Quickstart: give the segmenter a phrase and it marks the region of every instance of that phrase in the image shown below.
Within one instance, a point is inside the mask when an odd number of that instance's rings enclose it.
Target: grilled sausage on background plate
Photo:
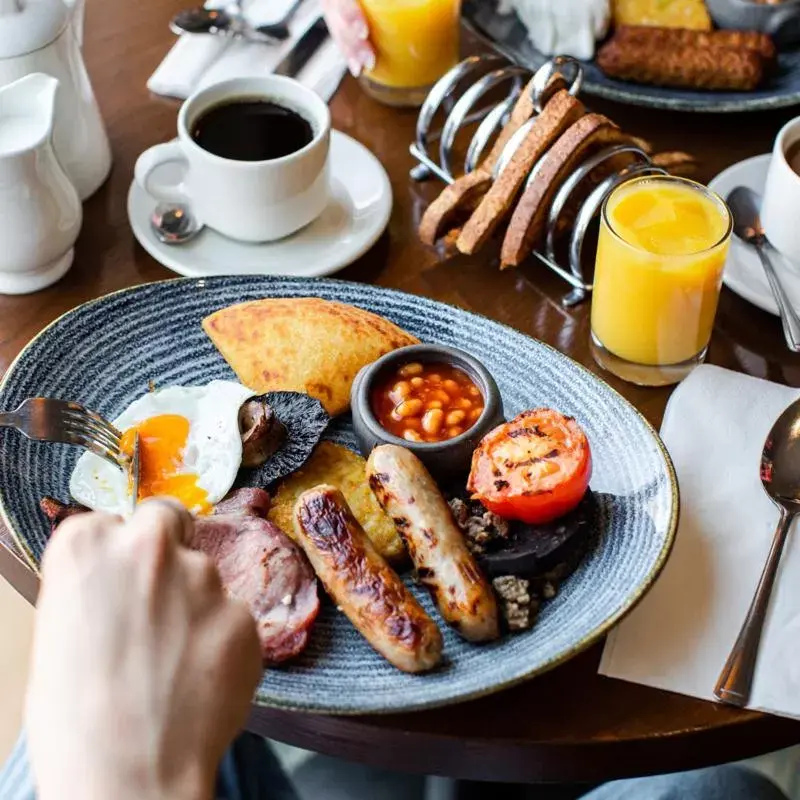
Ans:
[[[414,563],[420,580],[431,592],[445,621],[467,640],[476,642],[496,639],[499,635],[497,603],[492,590],[467,548],[463,535],[454,522],[450,509],[434,481],[423,464],[410,450],[394,445],[382,445],[372,450],[367,465],[367,474],[370,485],[387,514],[392,518]]]
[[[377,551],[351,512],[341,492],[333,486],[321,485],[302,493],[294,506],[294,527],[298,543],[302,546],[317,575],[334,601],[371,645],[392,664],[403,671],[414,673],[432,669],[440,662],[443,644],[440,631],[396,574]]]

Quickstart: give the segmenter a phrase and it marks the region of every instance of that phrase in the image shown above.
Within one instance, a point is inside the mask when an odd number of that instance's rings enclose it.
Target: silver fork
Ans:
[[[124,471],[129,470],[130,460],[120,449],[121,432],[100,415],[76,403],[52,398],[28,398],[16,410],[9,412],[0,412],[0,427],[12,427],[30,439],[39,441],[58,442],[80,446],[103,458]]]

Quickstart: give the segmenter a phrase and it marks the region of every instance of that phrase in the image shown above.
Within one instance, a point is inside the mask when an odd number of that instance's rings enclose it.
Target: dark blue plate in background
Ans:
[[[779,53],[777,71],[765,81],[762,87],[752,92],[722,92],[698,91],[642,85],[609,78],[591,61],[582,62],[585,71],[583,93],[633,105],[694,112],[732,112],[766,110],[800,104],[800,48]],[[531,44],[524,26],[514,14],[501,15],[497,13],[497,0],[463,0],[463,18],[469,28],[499,52],[514,62],[532,70],[536,69],[548,59]]]
[[[0,409],[13,409],[28,396],[50,396],[79,401],[111,418],[146,391],[151,380],[158,386],[204,384],[215,378],[234,379],[233,373],[201,329],[201,318],[227,305],[254,298],[315,296],[350,303],[386,317],[425,341],[456,346],[477,355],[497,380],[508,417],[530,408],[549,405],[576,417],[587,433],[593,453],[594,473],[591,485],[599,501],[598,543],[550,602],[546,602],[532,630],[482,646],[467,644],[441,622],[428,597],[416,587],[412,589],[444,632],[445,662],[432,674],[414,677],[400,672],[379,657],[334,605],[325,602],[305,653],[288,665],[265,672],[254,701],[279,708],[341,714],[409,711],[465,700],[505,688],[555,666],[587,648],[631,610],[652,584],[667,559],[678,519],[678,490],[671,462],[658,435],[635,408],[587,370],[550,347],[498,323],[431,300],[373,286],[326,280],[261,277],[217,277],[205,279],[180,279],[130,288],[82,305],[56,320],[26,346],[0,383]],[[31,442],[12,430],[0,431],[0,512],[34,568],[39,563],[50,529],[37,504],[44,494],[67,500],[69,477],[80,451],[75,447]],[[349,414],[336,420],[326,435],[356,448]]]

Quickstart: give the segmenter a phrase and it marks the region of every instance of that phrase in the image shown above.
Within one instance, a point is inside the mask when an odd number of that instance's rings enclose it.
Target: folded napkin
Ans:
[[[287,41],[277,45],[247,42],[208,34],[182,35],[147,82],[148,89],[157,94],[184,99],[195,91],[226,79],[267,75],[280,63],[302,35],[321,16],[320,0],[306,0],[293,16],[289,24],[292,35]],[[326,102],[332,97],[346,71],[346,62],[333,41],[327,39],[295,78],[315,90]],[[263,25],[273,23],[281,19],[295,0],[253,0],[244,5],[246,17],[252,25]],[[229,4],[224,0],[210,0],[205,4],[207,8],[224,8]]]
[[[713,689],[746,614],[767,556],[779,513],[762,488],[758,470],[763,443],[777,416],[800,395],[800,391],[712,366],[700,366],[676,389],[668,405],[661,433],[674,462],[681,492],[681,516],[674,548],[661,576],[640,604],[608,637],[599,670],[601,674],[714,701]],[[787,541],[764,628],[749,708],[800,719],[800,543],[796,529]]]

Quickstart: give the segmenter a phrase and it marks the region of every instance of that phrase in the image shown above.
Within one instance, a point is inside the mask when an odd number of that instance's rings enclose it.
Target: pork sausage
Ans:
[[[333,486],[321,485],[301,493],[294,507],[294,526],[296,537],[328,593],[372,647],[397,668],[412,673],[430,670],[440,662],[443,644],[440,631],[401,580],[376,550],[349,508],[341,492]]]
[[[476,642],[496,639],[499,635],[497,602],[490,586],[467,548],[463,535],[454,522],[450,509],[434,481],[421,461],[408,449],[394,445],[382,445],[372,451],[367,464],[368,481],[380,504],[392,519],[415,565],[419,579],[430,591],[444,619],[465,639]]]
[[[640,40],[630,41],[615,35],[599,49],[595,62],[608,77],[648,84],[711,90],[752,91],[759,85],[764,74],[764,60],[755,50],[722,47],[701,47],[685,44],[654,46]]]

